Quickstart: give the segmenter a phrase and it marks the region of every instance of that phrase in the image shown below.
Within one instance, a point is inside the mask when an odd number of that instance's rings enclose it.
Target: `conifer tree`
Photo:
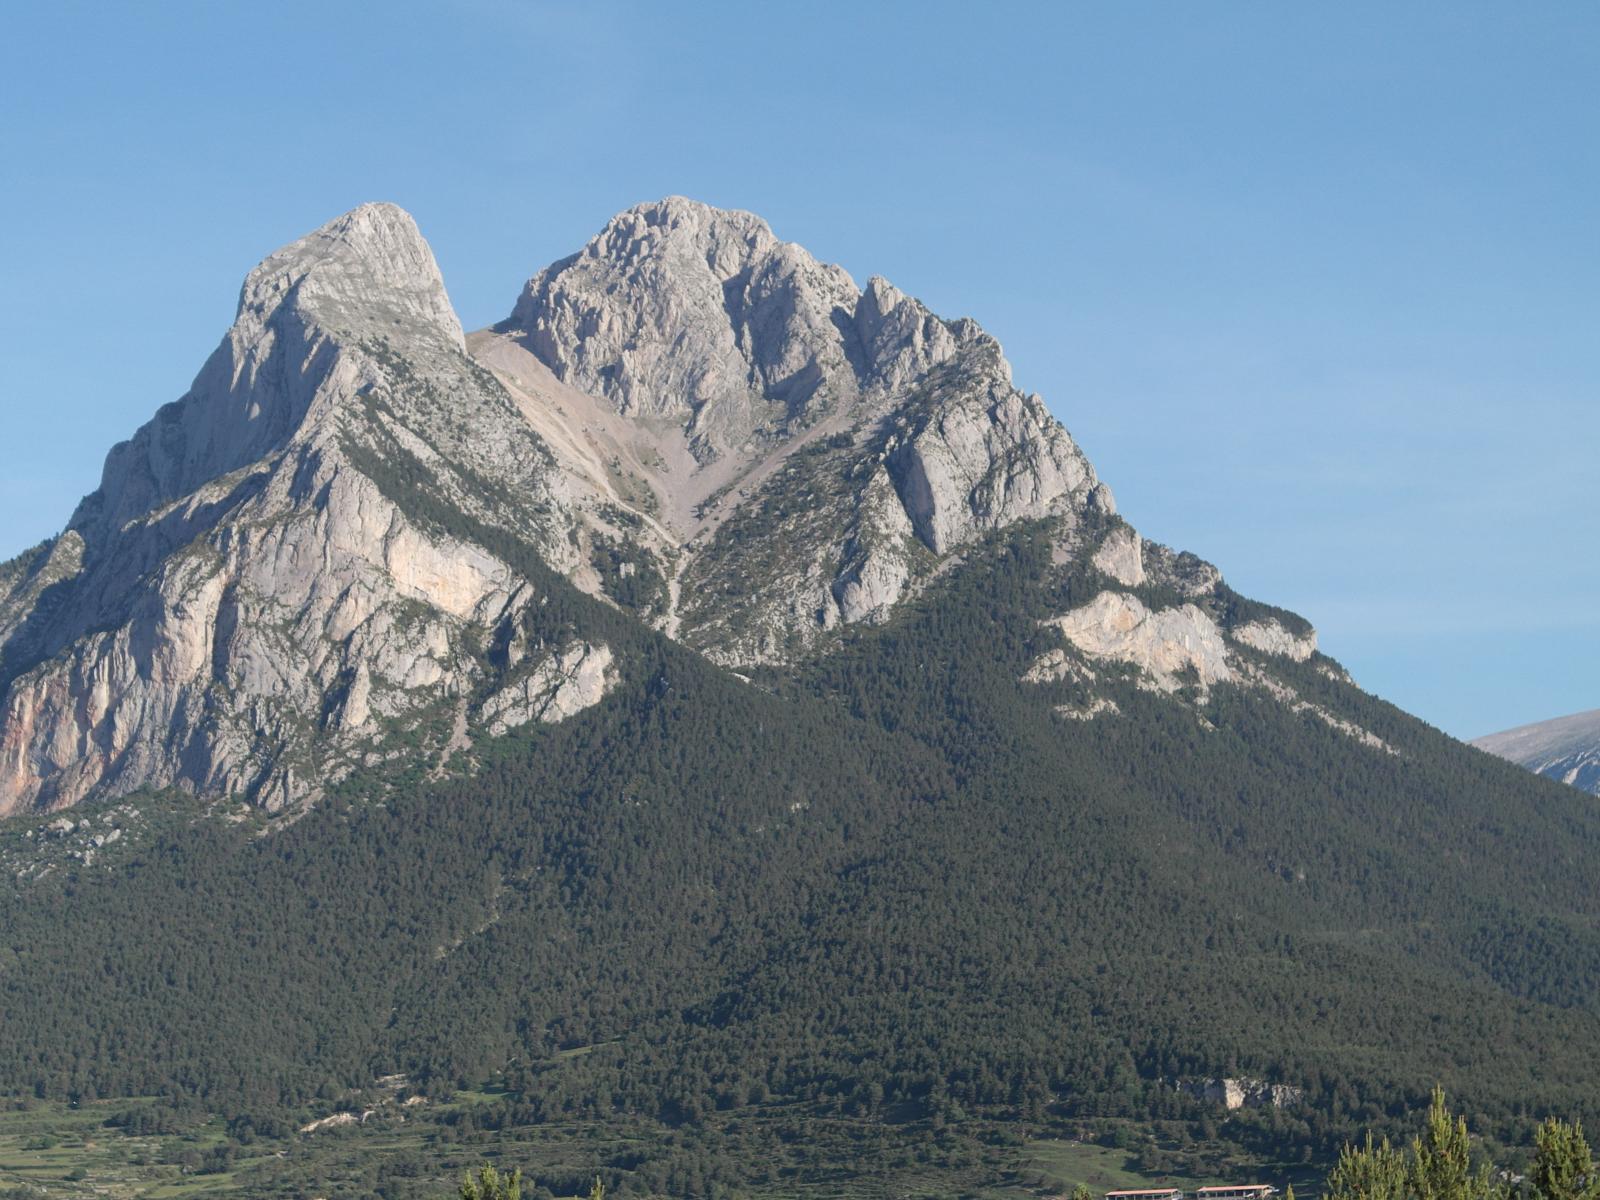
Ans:
[[[1471,1164],[1471,1147],[1465,1119],[1452,1116],[1446,1104],[1443,1089],[1435,1086],[1425,1129],[1412,1143],[1409,1190],[1414,1200],[1481,1200],[1492,1195],[1495,1190],[1486,1169],[1475,1173]]]
[[[1376,1145],[1369,1130],[1364,1147],[1346,1144],[1341,1151],[1339,1159],[1324,1185],[1323,1200],[1407,1200],[1407,1165],[1403,1153],[1391,1146],[1387,1138]]]
[[[1600,1181],[1596,1177],[1591,1152],[1579,1122],[1568,1123],[1552,1117],[1540,1126],[1535,1135],[1535,1156],[1529,1172],[1529,1182],[1538,1200],[1596,1200],[1600,1195]]]
[[[485,1165],[476,1172],[467,1172],[458,1191],[459,1200],[521,1200],[521,1172],[519,1168],[503,1176],[495,1167]]]

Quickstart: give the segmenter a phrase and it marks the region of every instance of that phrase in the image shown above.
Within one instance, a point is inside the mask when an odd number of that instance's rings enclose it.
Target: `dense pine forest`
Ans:
[[[1593,885],[1600,816],[1585,797],[1466,748],[1309,663],[1285,667],[1301,694],[1377,733],[1396,753],[1373,750],[1259,692],[1224,684],[1176,701],[1112,679],[1118,718],[1067,723],[1051,711],[1076,685],[1018,682],[1048,641],[1039,619],[1084,599],[1092,578],[1052,566],[1044,533],[1026,527],[997,538],[886,627],[864,630],[802,672],[734,676],[550,577],[550,602],[530,609],[530,637],[602,636],[618,650],[626,680],[603,703],[569,722],[480,745],[471,761],[366,771],[295,820],[149,794],[69,814],[85,828],[127,827],[88,861],[59,854],[49,818],[10,822],[0,833],[11,878],[0,894],[0,1088],[20,1100],[85,1104],[136,1095],[216,1114],[236,1130],[274,1130],[355,1103],[390,1075],[433,1102],[493,1080],[475,1129],[644,1121],[691,1131],[784,1105],[804,1123],[1212,1122],[1223,1114],[1180,1084],[1241,1076],[1298,1088],[1298,1102],[1229,1115],[1233,1144],[1324,1162],[1368,1127],[1397,1135],[1436,1082],[1449,1088],[1479,1128],[1506,1145],[1527,1145],[1548,1111],[1595,1119],[1594,1062],[1600,1061],[1600,897]]]

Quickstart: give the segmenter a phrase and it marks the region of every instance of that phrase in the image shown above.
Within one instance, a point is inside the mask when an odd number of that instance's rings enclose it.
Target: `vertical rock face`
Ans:
[[[265,259],[244,281],[234,324],[185,397],[163,409],[130,440],[115,447],[106,460],[100,489],[81,505],[70,526],[94,535],[117,530],[129,521],[282,448],[302,430],[316,404],[335,405],[357,386],[360,366],[347,360],[351,341],[403,340],[411,350],[463,349],[462,334],[431,252],[409,215],[392,205],[369,203]]]
[[[775,436],[792,422],[802,422],[855,393],[855,379],[835,317],[855,308],[857,289],[842,268],[820,264],[800,247],[777,240],[765,222],[751,214],[716,210],[677,196],[621,213],[580,253],[531,278],[510,320],[562,382],[610,401],[622,414],[680,423],[702,459],[737,451],[751,436]]]
[[[613,656],[609,647],[576,642],[551,655],[542,657],[527,675],[498,689],[482,704],[481,717],[490,735],[501,734],[531,721],[556,722],[576,714],[598,702],[614,683]]]
[[[366,205],[266,259],[245,281],[236,321],[187,394],[109,454],[102,481],[49,552],[11,568],[0,634],[0,812],[69,805],[93,792],[162,784],[250,796],[269,806],[302,800],[470,685],[480,626],[506,619],[515,581],[509,568],[483,549],[416,515],[415,497],[422,493],[522,537],[559,568],[573,565],[568,535],[574,495],[503,389],[471,362],[430,252],[409,216],[390,205]]]
[[[1024,395],[1011,386],[1009,370],[995,343],[989,342],[964,354],[957,364],[937,370],[907,405],[905,440],[898,440],[887,461],[898,492],[919,539],[935,554],[942,554],[1012,522],[1085,506],[1096,486],[1095,473],[1062,426],[1046,410],[1040,397]]]
[[[681,637],[727,665],[780,660],[805,653],[838,624],[880,620],[945,557],[993,530],[1030,517],[1072,520],[1092,503],[1111,504],[1086,459],[1039,399],[1016,390],[998,344],[970,320],[944,321],[878,277],[861,290],[844,271],[776,238],[760,218],[673,198],[621,213],[579,254],[533,277],[502,332],[524,345],[563,382],[597,396],[651,437],[681,438],[690,455],[650,481],[680,515],[674,530],[686,547],[678,567],[686,600],[670,625]]]
[[[1213,1078],[1207,1079],[1179,1080],[1177,1084],[1178,1090],[1200,1100],[1219,1105],[1230,1111],[1246,1108],[1271,1107],[1280,1108],[1291,1107],[1301,1104],[1304,1098],[1303,1089],[1289,1085],[1254,1079]]]
[[[1102,544],[1092,557],[1092,564],[1102,572],[1126,587],[1137,587],[1145,583],[1147,577],[1143,564],[1143,546],[1141,537],[1130,528],[1124,526],[1114,531]]]

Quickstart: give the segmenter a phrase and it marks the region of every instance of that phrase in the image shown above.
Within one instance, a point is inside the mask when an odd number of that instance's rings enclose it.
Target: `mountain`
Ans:
[[[508,647],[515,614],[538,597],[535,583],[455,521],[513,540],[584,591],[609,598],[726,666],[789,660],[815,649],[838,625],[879,620],[982,534],[1027,517],[1056,516],[1063,531],[1111,499],[1063,427],[1013,385],[997,344],[969,321],[944,322],[879,279],[858,290],[844,272],[776,239],[759,219],[672,198],[619,215],[580,254],[533,277],[506,324],[464,339],[431,254],[408,215],[389,205],[366,205],[266,259],[245,281],[236,322],[186,394],[108,456],[102,482],[58,538],[1,569],[0,813],[55,807],[151,785],[246,797],[272,811],[314,799],[326,781],[406,747],[446,758],[479,731],[564,713],[600,694],[609,668],[604,646]],[[518,669],[493,696],[473,692],[508,667],[485,649],[501,642]]]
[[[153,785],[248,799],[272,812],[314,800],[328,782],[399,753],[447,759],[482,733],[569,714],[598,698],[613,674],[608,647],[582,643],[524,647],[513,627],[548,570],[622,607],[725,667],[792,662],[823,651],[846,625],[881,622],[991,532],[1047,518],[1059,560],[1093,559],[1117,585],[1060,626],[1089,655],[1154,666],[1158,687],[1192,665],[1204,684],[1234,675],[1223,640],[1303,662],[1316,646],[1306,622],[1282,613],[1248,621],[1212,566],[1146,543],[1115,517],[1113,496],[1040,398],[1016,390],[998,344],[970,320],[944,321],[879,278],[858,289],[845,273],[774,237],[760,219],[675,198],[620,214],[582,251],[531,278],[507,323],[464,339],[432,257],[410,217],[392,206],[366,205],[268,258],[245,280],[236,321],[187,394],[109,454],[99,490],[84,500],[62,536],[1,568],[0,813],[55,808]],[[1171,603],[1148,609],[1133,590],[1166,586]],[[1189,602],[1206,596],[1229,608],[1220,623]],[[526,550],[541,564],[531,575],[508,561]]]
[[[1474,739],[1473,745],[1542,775],[1600,796],[1600,709],[1523,726]]]
[[[366,205],[269,257],[246,278],[236,322],[188,392],[109,455],[102,481],[58,537],[0,569],[0,865],[0,1091],[50,1098],[165,1096],[255,1127],[363,1100],[395,1073],[433,1097],[494,1080],[493,1128],[596,1123],[645,1147],[617,1159],[638,1190],[701,1194],[662,1165],[687,1128],[737,1169],[736,1191],[832,1121],[912,1125],[959,1158],[941,1130],[962,1129],[983,1144],[1044,1123],[1070,1139],[1097,1120],[1210,1123],[1219,1095],[1264,1098],[1227,1118],[1232,1144],[1313,1157],[1411,1107],[1441,1080],[1495,1136],[1517,1141],[1544,1110],[1593,1115],[1600,1047],[1600,814],[1586,797],[1474,751],[1357,688],[1300,616],[1236,594],[1213,565],[1140,536],[1044,402],[1015,388],[998,344],[970,320],[944,320],[878,278],[861,287],[748,216],[673,198],[620,213],[580,252],[533,275],[505,322],[464,337],[415,223],[392,205]]]

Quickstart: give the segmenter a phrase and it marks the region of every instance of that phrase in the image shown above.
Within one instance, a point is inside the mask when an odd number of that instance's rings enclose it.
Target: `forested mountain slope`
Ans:
[[[358,778],[294,824],[271,835],[217,813],[150,827],[14,886],[5,900],[4,1084],[49,1095],[191,1091],[228,1110],[298,1105],[396,1071],[448,1085],[512,1064],[531,1110],[678,1114],[755,1096],[1141,1111],[1181,1105],[1173,1080],[1246,1073],[1306,1089],[1305,1132],[1376,1112],[1442,1078],[1484,1114],[1589,1108],[1600,1029],[1592,854],[1600,823],[1582,796],[1476,754],[1308,666],[1300,682],[1332,710],[1371,725],[1397,753],[1374,749],[1249,687],[1215,684],[1203,710],[1118,680],[1119,719],[1065,723],[1019,674],[1053,638],[1038,620],[1088,580],[1051,569],[1047,538],[1024,529],[990,546],[891,625],[864,633],[799,677],[745,683],[582,597],[553,617],[617,644],[626,677],[602,703],[569,722],[490,744],[478,770],[443,780]],[[13,826],[5,854],[14,863],[54,839]]]
[[[0,1090],[46,1097],[195,1096],[229,1116],[312,1111],[402,1072],[425,1090],[499,1078],[505,1122],[636,1114],[692,1124],[713,1110],[782,1104],[862,1118],[1204,1113],[1204,1080],[1250,1078],[1284,1085],[1285,1107],[1260,1114],[1262,1135],[1319,1152],[1445,1083],[1478,1118],[1510,1131],[1545,1109],[1593,1115],[1600,1053],[1600,814],[1586,797],[1465,747],[1355,687],[1299,617],[1237,595],[1210,564],[1140,538],[1043,404],[1014,390],[995,343],[969,322],[941,322],[879,281],[859,289],[746,217],[673,200],[620,215],[584,253],[535,277],[507,325],[462,339],[408,219],[383,205],[357,210],[252,274],[237,328],[189,397],[137,437],[63,537],[0,573],[7,694],[3,747],[15,819],[0,826]],[[302,404],[263,425],[265,395]],[[384,258],[411,265],[396,294]]]

